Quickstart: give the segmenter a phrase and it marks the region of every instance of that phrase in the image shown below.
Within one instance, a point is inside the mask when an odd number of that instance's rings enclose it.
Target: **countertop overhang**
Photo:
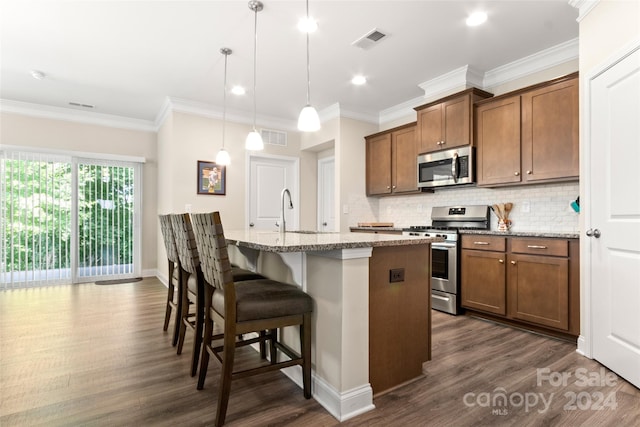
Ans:
[[[228,244],[269,252],[299,252],[326,251],[344,249],[389,246],[418,245],[444,241],[444,238],[434,238],[418,236],[409,236],[385,234],[353,233],[324,232],[291,231],[283,233],[276,231],[246,230],[225,230],[225,237]]]
[[[508,231],[504,232],[495,230],[460,230],[460,234],[488,235],[510,237],[521,237],[544,238],[579,239],[579,233],[569,232],[554,232],[532,231],[527,232],[525,231]]]

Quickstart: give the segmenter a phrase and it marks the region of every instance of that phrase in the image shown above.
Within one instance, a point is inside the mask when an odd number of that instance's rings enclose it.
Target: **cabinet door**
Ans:
[[[414,192],[418,191],[417,182],[417,155],[415,127],[411,127],[392,133],[392,192],[396,193],[405,192]]]
[[[569,326],[569,262],[567,258],[509,254],[508,259],[509,263],[508,278],[509,288],[508,292],[509,308],[509,317],[567,331]]]
[[[521,182],[520,151],[521,144],[520,137],[520,96],[515,96],[479,106],[476,111],[477,177],[477,185],[491,185]]]
[[[471,95],[469,94],[462,97],[445,102],[443,106],[444,128],[443,142],[440,147],[444,149],[467,145],[471,144]]]
[[[417,116],[418,129],[419,147],[419,153],[431,152],[440,150],[442,148],[440,143],[443,139],[443,104],[437,104],[418,111]]]
[[[366,171],[367,195],[387,194],[391,193],[391,133],[387,133],[366,140]]]
[[[522,95],[522,142],[523,180],[530,182],[563,178],[579,177],[578,79],[571,80],[554,84]]]
[[[462,250],[461,269],[461,305],[464,307],[501,315],[506,315],[506,299],[505,254],[498,252],[467,250]]]

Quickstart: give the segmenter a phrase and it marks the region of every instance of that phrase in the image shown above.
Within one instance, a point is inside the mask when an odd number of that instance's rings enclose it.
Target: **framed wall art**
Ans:
[[[197,194],[208,195],[226,195],[226,167],[222,165],[219,165],[214,162],[197,160]]]

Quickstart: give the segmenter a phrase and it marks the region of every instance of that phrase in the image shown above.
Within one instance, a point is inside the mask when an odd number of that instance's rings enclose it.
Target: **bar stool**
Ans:
[[[175,347],[178,341],[180,320],[181,316],[180,291],[181,269],[170,217],[169,215],[159,215],[160,224],[168,261],[168,289],[163,330],[167,331],[172,311],[175,311],[174,324],[174,330],[171,344]]]
[[[218,212],[192,215],[195,238],[200,255],[201,270],[204,281],[205,328],[202,357],[197,388],[201,390],[204,386],[210,354],[222,363],[215,426],[224,425],[232,380],[300,364],[303,374],[303,394],[308,400],[311,396],[311,316],[313,308],[313,299],[298,287],[268,279],[251,280],[236,283],[233,277],[221,220]],[[257,366],[234,371],[234,361],[236,348],[258,342],[262,343],[270,341],[270,363],[261,362]],[[300,355],[278,340],[277,329],[287,326],[300,326]],[[259,333],[257,338],[237,341],[238,334]],[[278,362],[277,349],[288,356],[288,360]],[[214,322],[224,330],[222,334],[213,334]],[[215,345],[214,340],[223,339],[223,345]]]
[[[197,372],[198,362],[201,350],[204,315],[203,287],[204,280],[202,276],[198,251],[196,245],[189,213],[170,215],[182,273],[181,288],[181,318],[178,337],[177,354],[181,354],[187,328],[194,331],[194,339],[192,357],[191,376],[195,376]],[[264,279],[262,275],[238,267],[232,269],[232,276],[238,281]],[[189,307],[195,307],[192,311]]]

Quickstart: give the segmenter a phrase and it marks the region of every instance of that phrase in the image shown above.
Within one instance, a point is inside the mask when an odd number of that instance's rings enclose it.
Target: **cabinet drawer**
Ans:
[[[563,239],[542,239],[536,238],[532,239],[526,238],[511,238],[511,252],[516,253],[553,256],[566,257],[568,256],[568,241]]]
[[[496,236],[476,235],[462,235],[462,248],[467,249],[471,249],[493,251],[497,251],[504,252],[506,248],[505,238]]]

